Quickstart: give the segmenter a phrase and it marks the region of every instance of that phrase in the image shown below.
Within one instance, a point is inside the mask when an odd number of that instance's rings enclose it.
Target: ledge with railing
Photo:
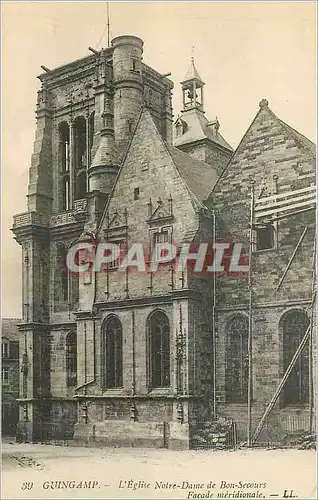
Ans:
[[[71,210],[55,214],[51,216],[33,211],[21,213],[14,216],[13,221],[13,229],[21,228],[28,226],[55,227],[60,225],[71,224],[76,222],[85,216],[87,208],[87,201],[84,197],[83,199],[74,200],[73,208]]]
[[[17,228],[31,225],[36,226],[38,226],[47,227],[49,223],[49,218],[47,215],[36,213],[38,212],[26,212],[24,213],[18,214],[14,216],[13,224],[13,228]]]

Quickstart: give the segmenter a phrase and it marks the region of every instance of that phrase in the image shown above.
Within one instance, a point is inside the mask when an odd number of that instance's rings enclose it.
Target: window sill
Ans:
[[[246,408],[247,406],[247,402],[243,403],[244,402],[226,402],[226,400],[223,404],[227,406],[235,407],[240,408]]]
[[[166,387],[164,388],[160,388],[150,389],[148,393],[149,396],[161,396],[170,395],[172,392],[172,388],[170,387]]]
[[[103,391],[102,395],[105,396],[120,396],[125,395],[124,388],[104,388]]]
[[[273,247],[271,248],[258,250],[254,250],[253,254],[261,254],[269,252],[273,252],[277,250],[279,248],[277,247]]]
[[[294,404],[285,405],[280,408],[282,412],[283,411],[287,411],[286,412],[290,411],[294,412],[301,411],[309,411],[310,409],[308,403],[292,403]]]

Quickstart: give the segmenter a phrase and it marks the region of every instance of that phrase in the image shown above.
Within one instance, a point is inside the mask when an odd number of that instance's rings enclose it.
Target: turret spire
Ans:
[[[204,110],[203,105],[203,87],[205,84],[199,74],[195,65],[193,51],[192,49],[192,55],[191,59],[190,66],[182,82],[181,81],[183,96],[183,111],[194,108],[200,109],[202,111]]]
[[[89,170],[89,177],[90,191],[99,190],[103,192],[109,193],[111,188],[112,183],[118,170],[117,152],[115,143],[114,128],[113,101],[113,97],[111,92],[106,92],[104,98],[104,110],[102,114],[103,122],[99,144]],[[111,178],[111,184],[107,183],[107,178]]]

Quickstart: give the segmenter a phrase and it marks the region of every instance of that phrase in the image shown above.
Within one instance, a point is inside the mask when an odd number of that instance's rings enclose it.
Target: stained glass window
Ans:
[[[247,403],[248,387],[248,320],[243,316],[237,315],[227,324],[227,338],[226,361],[226,398],[228,403]]]
[[[283,405],[296,404],[304,404],[308,403],[309,397],[309,351],[308,341],[290,374],[286,382],[283,392]],[[287,369],[309,325],[309,319],[306,313],[302,311],[291,311],[285,315],[283,322],[283,356],[284,374]]]
[[[149,331],[150,353],[150,384],[152,388],[169,387],[170,385],[170,330],[169,321],[165,313],[161,311],[157,311],[149,318]]]
[[[123,384],[123,362],[122,358],[123,354],[122,328],[120,320],[117,317],[113,316],[106,323],[104,329],[104,342],[105,376],[104,385],[108,388],[120,388]]]
[[[67,386],[69,387],[77,385],[77,336],[76,332],[70,332],[66,338],[66,360],[67,382]]]

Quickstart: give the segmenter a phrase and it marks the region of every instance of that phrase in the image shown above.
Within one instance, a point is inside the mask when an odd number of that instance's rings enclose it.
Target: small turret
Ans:
[[[122,158],[132,133],[141,109],[143,102],[143,94],[142,71],[141,65],[142,61],[143,41],[135,36],[125,35],[114,38],[112,41],[113,53],[113,75],[115,88],[114,101],[114,124],[116,144],[120,159]]]
[[[84,232],[88,230],[94,231],[97,229],[99,221],[110,193],[114,184],[119,168],[118,157],[116,149],[114,131],[113,102],[111,89],[109,87],[104,94],[104,110],[102,114],[103,124],[100,133],[100,138],[95,155],[89,168],[88,173],[89,191],[87,195],[87,218],[85,224]]]
[[[38,94],[36,114],[37,122],[37,127],[33,152],[31,159],[31,165],[29,170],[28,203],[28,211],[43,213],[49,214],[52,209],[52,201],[53,197],[52,190],[52,133],[53,127],[51,94],[43,82],[42,87]]]
[[[111,91],[105,94],[104,103],[104,111],[102,115],[103,121],[103,127],[101,130],[100,140],[94,157],[89,169],[89,191],[99,191],[106,194],[109,194],[111,190],[118,171],[118,163],[117,152],[115,143],[114,128],[113,103]]]

